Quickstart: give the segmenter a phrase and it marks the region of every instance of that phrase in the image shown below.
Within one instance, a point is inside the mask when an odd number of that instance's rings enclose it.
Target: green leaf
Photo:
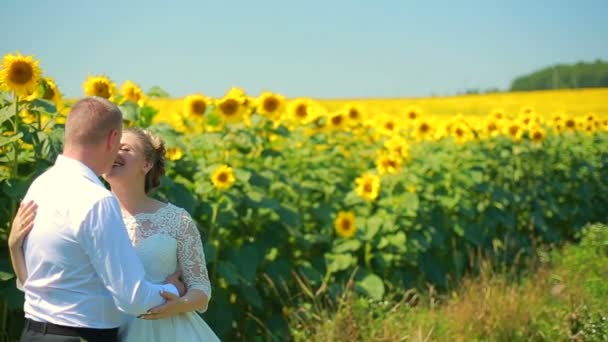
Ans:
[[[38,111],[39,112],[52,113],[56,113],[57,111],[56,107],[54,103],[48,100],[42,99],[36,98],[38,99],[35,99],[29,103],[29,110],[34,112]]]
[[[9,106],[8,106],[1,108],[0,109],[0,125],[11,118],[15,115],[15,106],[13,105]]]
[[[361,280],[356,282],[356,287],[358,290],[362,290],[365,294],[369,295],[372,299],[376,300],[380,300],[383,298],[385,291],[383,280],[375,274],[371,273],[367,275]]]
[[[229,262],[225,261],[220,261],[218,267],[218,271],[221,277],[222,277],[231,285],[238,285],[239,283],[239,278],[238,271],[235,265]]]
[[[356,240],[344,240],[346,241],[339,242],[333,249],[335,253],[340,253],[353,252],[358,250],[361,246],[362,245],[360,241]]]
[[[257,268],[261,258],[261,253],[252,245],[247,245],[237,251],[233,251],[230,256],[231,260],[237,268],[240,275],[246,280],[251,283],[255,282],[257,272]]]
[[[16,134],[8,137],[7,137],[0,135],[0,147],[14,142],[17,141],[23,137],[23,133],[20,132]]]
[[[299,214],[294,210],[283,205],[281,205],[276,211],[278,215],[279,215],[282,222],[287,225],[293,227],[299,227],[301,224],[301,219]]]
[[[235,176],[239,183],[244,183],[242,184],[248,183],[251,176],[251,172],[239,168],[235,168],[234,170]]]
[[[7,281],[12,279],[15,278],[15,275],[11,273],[2,271],[0,271],[0,281]]]
[[[371,216],[367,221],[366,231],[365,235],[365,239],[370,240],[379,232],[383,222],[382,218],[381,218],[377,216]]]
[[[119,109],[120,109],[123,115],[123,120],[127,120],[133,122],[137,122],[139,118],[139,110],[138,105],[132,102],[126,102],[121,105],[119,105]]]
[[[241,287],[241,292],[246,301],[255,308],[259,310],[263,310],[263,302],[261,297],[256,287],[252,285],[245,285]]]
[[[353,265],[355,261],[351,254],[335,254],[325,253],[325,257],[327,261],[327,265],[328,272],[332,273],[344,270],[348,268]]]
[[[148,97],[157,98],[166,98],[170,96],[169,93],[164,90],[160,87],[155,85],[156,86],[153,86],[148,90],[147,95]]]

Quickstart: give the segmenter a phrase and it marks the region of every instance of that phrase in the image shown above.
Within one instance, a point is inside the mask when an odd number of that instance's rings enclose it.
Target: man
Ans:
[[[110,170],[118,152],[122,131],[122,114],[115,105],[103,98],[87,97],[77,102],[70,111],[65,124],[65,137],[63,154],[57,157],[56,164],[36,179],[29,188],[24,201],[33,201],[38,206],[33,228],[24,244],[25,262],[28,276],[23,288],[25,292],[25,310],[26,321],[21,341],[78,341],[83,338],[89,341],[117,341],[118,328],[124,320],[123,312],[134,315],[144,314],[147,310],[164,302],[161,292],[167,298],[172,298],[166,291],[178,296],[177,287],[171,284],[155,285],[144,281],[145,272],[142,265],[130,243],[117,200],[103,185],[97,177]]]

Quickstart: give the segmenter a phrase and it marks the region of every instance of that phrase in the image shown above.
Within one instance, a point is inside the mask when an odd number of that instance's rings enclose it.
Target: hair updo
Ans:
[[[165,173],[165,156],[166,152],[163,140],[158,136],[147,130],[135,127],[124,128],[123,133],[127,133],[134,134],[142,146],[145,159],[153,164],[152,168],[147,173],[145,177],[145,184],[144,189],[146,194],[160,185],[160,179]]]

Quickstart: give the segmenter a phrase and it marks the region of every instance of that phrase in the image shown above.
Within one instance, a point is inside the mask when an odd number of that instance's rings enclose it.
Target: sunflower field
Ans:
[[[202,316],[223,340],[243,340],[247,335],[289,339],[288,315],[307,313],[306,298],[338,296],[347,284],[372,300],[382,300],[387,293],[428,285],[444,290],[475,267],[476,257],[491,257],[512,266],[540,245],[556,246],[576,238],[586,223],[608,221],[608,89],[507,93],[444,98],[341,100],[290,99],[270,91],[254,97],[235,87],[218,99],[196,92],[182,99],[157,98],[129,80],[118,88],[108,76],[88,76],[83,84],[83,94],[105,97],[121,106],[126,124],[148,128],[164,137],[167,147],[168,169],[156,197],[185,208],[199,224],[214,293],[207,312]],[[44,75],[36,59],[16,53],[4,56],[0,73],[0,193],[0,285],[1,291],[0,322],[4,337],[19,336],[23,295],[16,289],[6,244],[12,218],[30,182],[53,163],[61,148],[63,126],[72,100],[63,99],[56,83]]]

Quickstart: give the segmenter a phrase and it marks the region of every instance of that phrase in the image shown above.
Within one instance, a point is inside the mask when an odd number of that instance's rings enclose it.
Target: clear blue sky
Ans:
[[[83,95],[82,84],[88,74],[106,73],[119,85],[129,78],[146,89],[158,84],[173,96],[183,96],[193,92],[201,92],[214,97],[220,96],[231,86],[240,86],[253,96],[265,89],[282,93],[288,97],[307,96],[320,98],[371,97],[410,97],[453,94],[471,88],[508,87],[514,77],[557,63],[571,63],[583,60],[608,59],[608,0],[552,1],[541,0],[481,1],[336,0],[272,1],[194,1],[113,0],[93,1],[41,0],[2,0],[0,6],[0,54],[15,51],[36,56],[47,75],[54,77],[64,95],[75,97]]]

